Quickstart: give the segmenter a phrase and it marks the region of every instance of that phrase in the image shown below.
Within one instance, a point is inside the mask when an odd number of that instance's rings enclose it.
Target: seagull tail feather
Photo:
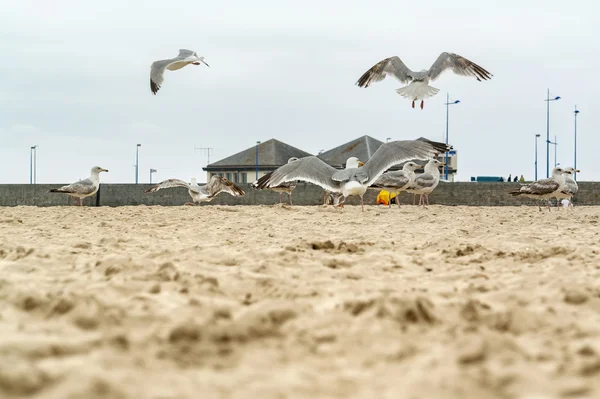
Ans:
[[[396,89],[397,94],[398,94],[405,98],[412,100],[422,100],[426,99],[435,95],[439,92],[439,89],[433,87],[423,82],[415,81],[408,85],[400,88]]]

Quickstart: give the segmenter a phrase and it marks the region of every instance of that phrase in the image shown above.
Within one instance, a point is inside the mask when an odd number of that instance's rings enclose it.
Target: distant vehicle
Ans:
[[[504,178],[499,176],[479,176],[475,177],[471,177],[471,182],[504,182]]]

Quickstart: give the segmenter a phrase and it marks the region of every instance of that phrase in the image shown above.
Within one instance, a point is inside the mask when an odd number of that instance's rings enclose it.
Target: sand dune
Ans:
[[[0,397],[65,398],[476,398],[600,398],[600,207],[586,207],[538,213],[537,207],[431,207],[426,209],[404,205],[402,209],[370,206],[335,209],[330,207],[228,206],[195,207],[45,208],[21,207],[0,209]]]

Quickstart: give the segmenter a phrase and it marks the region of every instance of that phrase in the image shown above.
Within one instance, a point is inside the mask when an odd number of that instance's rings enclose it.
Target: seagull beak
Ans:
[[[580,170],[574,170],[574,172],[579,173],[580,173]]]
[[[444,166],[447,165],[443,162],[441,162],[439,166]]]
[[[365,166],[363,165],[365,164],[361,161],[358,162],[359,167]]]
[[[210,66],[203,60],[201,60],[201,62],[208,66],[209,68]]]
[[[109,170],[107,169],[103,169],[102,167],[101,171],[105,172],[109,172]]]

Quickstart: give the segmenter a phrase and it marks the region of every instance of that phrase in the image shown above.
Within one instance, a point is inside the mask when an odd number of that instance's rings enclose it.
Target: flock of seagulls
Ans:
[[[345,169],[337,170],[316,156],[299,158],[293,157],[284,165],[269,173],[252,183],[252,187],[259,190],[268,189],[279,193],[282,204],[282,193],[287,193],[292,206],[292,193],[298,181],[309,182],[321,186],[335,206],[342,206],[348,196],[359,196],[364,211],[363,197],[368,189],[382,189],[398,194],[403,191],[420,195],[419,205],[429,204],[429,195],[437,186],[440,180],[439,168],[443,163],[434,158],[454,148],[444,143],[421,138],[414,140],[393,141],[381,145],[369,160],[364,163],[355,157],[347,158]],[[436,95],[440,90],[429,85],[431,81],[437,80],[444,71],[449,70],[460,76],[474,77],[479,81],[491,79],[493,75],[477,64],[455,53],[442,52],[429,69],[416,72],[408,68],[397,55],[381,60],[365,72],[356,83],[359,87],[367,88],[374,82],[382,81],[388,75],[407,85],[395,90],[398,94],[412,101],[412,107],[420,100],[420,109],[424,108],[424,100]],[[578,186],[572,175],[580,170],[556,167],[550,178],[522,185],[519,190],[510,192],[511,196],[548,200],[553,198],[570,200],[578,191]],[[193,201],[185,204],[192,205],[210,201],[222,192],[238,197],[246,195],[242,189],[224,177],[215,175],[204,185],[198,185],[194,177],[190,183],[177,179],[167,179],[143,191],[148,194],[167,188],[186,187]],[[196,52],[181,48],[175,58],[154,61],[150,68],[150,88],[155,96],[163,84],[165,70],[176,71],[188,65],[209,65]],[[83,199],[97,193],[99,186],[99,174],[108,170],[94,165],[89,178],[48,191],[52,193],[62,193],[77,199],[80,207]],[[414,160],[427,161],[422,174],[417,175],[415,171],[420,167]],[[402,171],[387,171],[391,166],[404,163]]]

